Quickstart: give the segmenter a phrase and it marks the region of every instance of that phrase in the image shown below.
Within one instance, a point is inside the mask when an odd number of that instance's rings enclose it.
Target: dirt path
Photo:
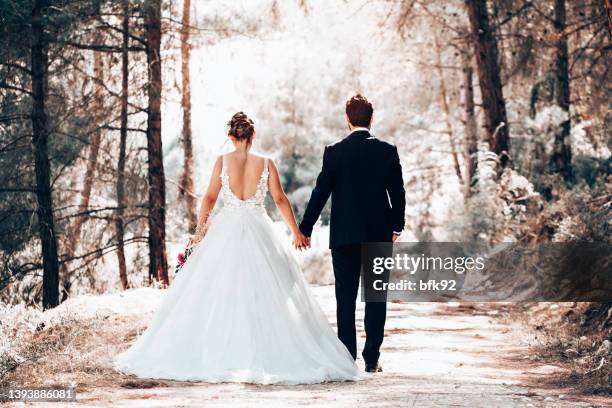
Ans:
[[[567,390],[550,389],[537,384],[559,368],[548,366],[534,366],[526,357],[528,353],[526,346],[521,343],[519,329],[503,323],[493,317],[501,306],[466,306],[430,304],[389,304],[386,338],[382,352],[383,374],[365,375],[363,381],[352,383],[339,383],[302,386],[265,386],[225,384],[131,381],[118,388],[92,387],[78,394],[78,400],[86,405],[119,407],[128,406],[156,407],[181,406],[264,406],[387,407],[530,407],[579,407],[592,405],[570,396]],[[330,321],[335,321],[334,313],[333,286],[313,288]],[[363,345],[363,330],[359,324],[361,339]],[[127,388],[128,383],[138,388]],[[360,316],[364,312],[360,303]]]

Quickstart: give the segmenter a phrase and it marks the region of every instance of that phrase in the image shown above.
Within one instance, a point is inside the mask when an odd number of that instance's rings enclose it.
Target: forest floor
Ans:
[[[357,382],[294,386],[269,386],[238,384],[210,384],[172,381],[144,380],[116,373],[111,366],[110,360],[115,353],[126,348],[129,343],[145,326],[161,297],[161,291],[145,288],[112,295],[78,297],[63,304],[52,312],[59,316],[80,315],[79,331],[72,339],[64,334],[56,337],[66,344],[58,355],[41,357],[35,364],[22,364],[8,378],[12,384],[31,383],[44,376],[47,384],[77,384],[77,406],[147,407],[212,406],[252,406],[399,407],[571,407],[610,406],[610,400],[603,397],[586,397],[571,390],[552,385],[548,379],[564,369],[559,366],[536,362],[530,355],[524,328],[508,319],[507,306],[500,304],[441,304],[427,303],[389,304],[385,339],[381,360],[385,372],[374,374],[363,374],[363,380]],[[335,321],[333,286],[320,286],[312,288],[330,321]],[[363,325],[359,322],[360,343],[363,344]],[[358,316],[363,316],[363,304],[359,303]],[[363,370],[363,362],[358,360],[359,367]],[[37,402],[31,406],[45,406]],[[48,403],[56,408],[59,403]],[[56,336],[62,329],[55,329]]]

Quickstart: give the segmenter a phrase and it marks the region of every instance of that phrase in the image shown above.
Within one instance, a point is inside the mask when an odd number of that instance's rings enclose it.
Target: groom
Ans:
[[[346,118],[350,132],[346,137],[325,147],[322,167],[299,228],[306,237],[310,237],[313,227],[330,195],[332,199],[330,227],[330,241],[335,279],[338,336],[355,359],[357,354],[355,319],[356,300],[358,291],[361,265],[361,242],[391,242],[397,239],[404,227],[405,198],[400,161],[396,147],[373,136],[370,132],[373,114],[372,104],[364,97],[358,94],[346,102]],[[379,363],[380,349],[383,340],[386,315],[386,302],[366,302],[364,323],[366,335],[366,342],[362,353],[367,372],[378,372],[383,371]]]

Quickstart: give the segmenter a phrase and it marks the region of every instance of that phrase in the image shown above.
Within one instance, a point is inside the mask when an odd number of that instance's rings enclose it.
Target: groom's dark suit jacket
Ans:
[[[330,228],[330,248],[365,242],[386,242],[391,241],[393,231],[400,232],[404,227],[405,191],[403,186],[402,171],[397,149],[394,145],[376,138],[367,131],[360,130],[350,134],[343,139],[326,147],[323,158],[323,165],[300,225],[300,230],[307,236],[311,235],[313,227],[330,195],[332,196]]]

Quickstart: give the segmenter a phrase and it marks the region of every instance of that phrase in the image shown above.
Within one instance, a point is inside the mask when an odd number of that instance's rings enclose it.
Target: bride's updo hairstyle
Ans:
[[[244,112],[240,111],[233,115],[231,119],[227,125],[229,129],[227,134],[239,141],[246,140],[249,145],[252,141],[253,136],[255,132],[254,123]]]

